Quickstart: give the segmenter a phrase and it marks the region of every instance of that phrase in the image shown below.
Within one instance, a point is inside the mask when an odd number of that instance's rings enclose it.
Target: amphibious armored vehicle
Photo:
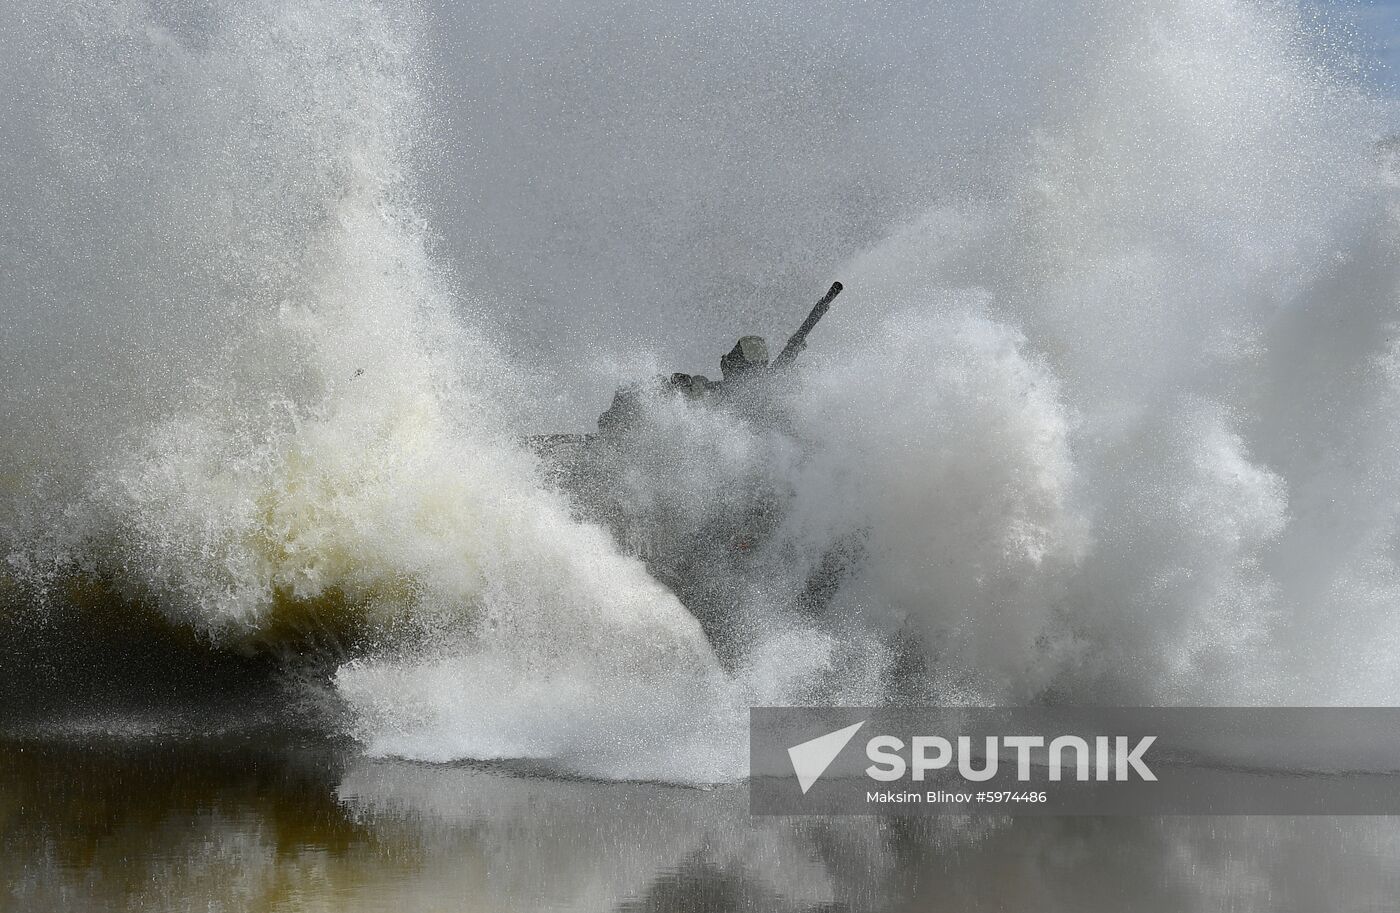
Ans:
[[[764,556],[764,547],[784,516],[791,492],[780,472],[766,472],[764,465],[740,467],[733,476],[714,469],[716,440],[732,430],[742,441],[777,439],[787,452],[800,452],[804,444],[789,426],[787,393],[795,379],[792,367],[812,332],[844,287],[836,281],[822,297],[776,357],[771,359],[763,337],[744,335],[720,360],[721,379],[675,372],[619,389],[592,433],[539,435],[528,439],[552,481],[569,495],[581,517],[609,528],[618,542],[645,562],[652,575],[673,590],[702,625],[723,657],[737,607],[772,577],[772,555]],[[858,547],[845,543],[823,557],[784,599],[797,609],[817,610],[853,562]],[[679,409],[704,421],[700,432],[688,421],[674,421]]]

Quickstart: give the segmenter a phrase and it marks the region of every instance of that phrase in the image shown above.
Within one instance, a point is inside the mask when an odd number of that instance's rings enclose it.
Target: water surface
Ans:
[[[1034,819],[762,818],[750,816],[743,785],[709,789],[551,779],[489,765],[445,766],[368,759],[324,741],[279,744],[258,736],[199,741],[25,738],[0,744],[0,873],[5,909],[32,911],[144,910],[651,911],[804,910],[1391,911],[1400,892],[1400,822],[1386,818],[1288,818]]]

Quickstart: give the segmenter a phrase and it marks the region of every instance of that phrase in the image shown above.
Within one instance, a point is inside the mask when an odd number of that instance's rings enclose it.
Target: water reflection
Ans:
[[[749,816],[742,786],[709,790],[552,780],[496,768],[446,767],[366,760],[331,746],[280,747],[276,739],[214,743],[118,743],[96,748],[50,741],[0,743],[0,880],[4,908],[29,911],[164,910],[626,911],[1041,910],[1111,911],[1392,910],[1400,889],[1400,820],[1383,818],[951,819],[763,819]]]

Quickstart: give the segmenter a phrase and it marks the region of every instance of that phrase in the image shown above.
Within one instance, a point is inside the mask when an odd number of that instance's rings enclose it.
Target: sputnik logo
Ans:
[[[788,748],[788,753],[803,796],[826,770],[866,721],[862,721],[855,724]]]

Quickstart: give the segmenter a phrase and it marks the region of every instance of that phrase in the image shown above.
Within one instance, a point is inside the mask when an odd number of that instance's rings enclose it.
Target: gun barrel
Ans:
[[[800,327],[790,338],[782,351],[773,362],[773,368],[780,368],[790,364],[805,347],[807,335],[824,316],[833,301],[843,290],[843,284],[838,281],[833,283],[827,293],[818,301]]]

